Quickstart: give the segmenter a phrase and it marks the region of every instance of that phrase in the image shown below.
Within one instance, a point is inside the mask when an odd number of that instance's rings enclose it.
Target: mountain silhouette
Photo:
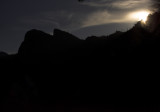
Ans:
[[[160,27],[159,18],[160,13],[156,12],[150,16],[146,24],[140,21],[135,24],[131,29],[125,32],[116,31],[115,33],[108,36],[95,37],[95,36],[87,37],[84,41],[75,36],[67,32],[54,28],[53,35],[34,29],[27,32],[23,41],[19,48],[18,53],[10,55],[0,51],[0,60],[3,64],[2,68],[2,72],[4,72],[4,77],[1,78],[3,87],[3,96],[5,96],[2,101],[9,102],[15,101],[29,103],[35,103],[44,102],[48,103],[53,101],[56,99],[81,99],[77,101],[100,102],[117,102],[121,101],[132,102],[149,102],[154,98],[158,98],[159,92],[158,93],[159,83],[156,73],[160,73],[158,68],[160,53],[159,55],[160,45]],[[6,100],[8,96],[9,100]]]

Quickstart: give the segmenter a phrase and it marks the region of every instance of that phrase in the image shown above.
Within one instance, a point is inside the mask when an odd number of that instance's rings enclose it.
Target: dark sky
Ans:
[[[137,20],[128,16],[131,14],[138,11],[149,10],[151,9],[152,4],[151,0],[86,0],[83,2],[78,2],[78,0],[39,0],[0,0],[0,16],[1,14],[0,23],[0,51],[4,51],[10,53],[16,53],[20,45],[24,38],[26,32],[31,29],[39,29],[51,34],[54,28],[58,28],[69,32],[74,34],[80,38],[84,39],[88,36],[95,35],[99,36],[102,35],[107,35],[112,33],[118,30],[124,31],[133,26],[133,25]]]

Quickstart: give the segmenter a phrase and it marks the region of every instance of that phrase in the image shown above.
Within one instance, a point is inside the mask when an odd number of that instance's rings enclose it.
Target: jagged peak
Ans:
[[[79,38],[65,31],[63,31],[59,29],[54,29],[53,33],[54,35],[53,36],[57,39],[70,40],[81,40]]]
[[[35,40],[48,39],[52,38],[52,36],[42,31],[35,29],[31,29],[33,30],[29,30],[25,35],[25,37],[24,41],[31,41]]]

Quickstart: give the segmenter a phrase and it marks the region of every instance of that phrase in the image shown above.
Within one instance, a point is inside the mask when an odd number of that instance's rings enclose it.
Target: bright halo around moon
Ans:
[[[138,11],[133,13],[130,15],[133,19],[134,19],[138,21],[141,21],[145,23],[147,20],[147,18],[150,13],[149,11]]]

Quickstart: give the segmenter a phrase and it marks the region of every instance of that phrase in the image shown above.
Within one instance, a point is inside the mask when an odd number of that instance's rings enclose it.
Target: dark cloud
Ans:
[[[152,0],[152,6],[153,10],[158,11],[156,10],[160,10],[160,1],[158,0]]]
[[[86,0],[86,1],[82,3],[85,5],[87,5],[93,7],[102,7],[106,8],[107,6],[108,10],[110,9],[113,10],[113,9],[116,10],[129,9],[144,8],[148,8],[150,4],[151,1],[149,0]],[[143,4],[143,8],[142,6]]]

